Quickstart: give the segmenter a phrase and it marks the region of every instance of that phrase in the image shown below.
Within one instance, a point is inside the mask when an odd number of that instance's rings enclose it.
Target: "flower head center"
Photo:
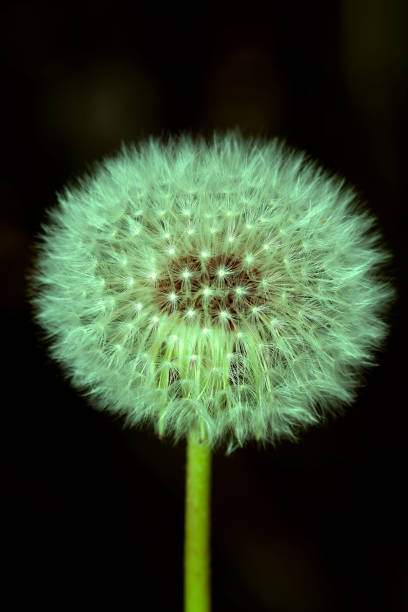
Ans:
[[[160,273],[154,290],[156,304],[161,312],[169,314],[204,325],[216,324],[220,321],[227,325],[232,332],[236,329],[237,323],[248,317],[255,308],[262,306],[265,302],[261,289],[262,282],[260,270],[253,266],[244,265],[243,261],[239,256],[231,255],[221,255],[203,258],[198,255],[179,257],[172,260],[167,265],[166,271]]]

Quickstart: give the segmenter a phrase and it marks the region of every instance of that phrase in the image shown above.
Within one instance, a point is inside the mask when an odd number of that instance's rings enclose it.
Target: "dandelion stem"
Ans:
[[[206,442],[197,431],[191,430],[188,437],[187,446],[186,469],[185,520],[184,577],[184,612],[210,612],[210,499],[211,477],[211,452]]]

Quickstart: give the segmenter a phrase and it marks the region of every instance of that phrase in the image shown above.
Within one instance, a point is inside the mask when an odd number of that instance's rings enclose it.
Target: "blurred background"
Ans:
[[[0,250],[3,282],[0,300],[3,348],[3,419],[5,538],[6,584],[14,598],[9,610],[20,609],[22,601],[58,611],[65,604],[86,609],[182,610],[183,589],[184,447],[157,440],[151,431],[122,430],[122,422],[92,410],[67,383],[37,341],[26,299],[25,277],[33,254],[32,246],[44,214],[66,182],[85,171],[94,160],[117,152],[121,143],[188,130],[210,135],[213,130],[239,126],[244,133],[283,137],[292,146],[306,150],[326,168],[347,177],[378,218],[386,245],[396,254],[390,272],[399,286],[399,299],[391,315],[393,328],[378,367],[369,371],[357,401],[343,417],[306,432],[299,443],[261,450],[254,443],[228,457],[218,452],[213,459],[212,524],[212,594],[214,611],[333,612],[372,610],[399,612],[408,609],[407,505],[403,493],[406,476],[406,395],[403,389],[406,335],[402,323],[407,272],[406,232],[408,8],[403,0],[335,0],[331,2],[208,3],[187,5],[113,2],[104,0],[63,3],[19,0],[2,5],[0,19],[2,136]]]

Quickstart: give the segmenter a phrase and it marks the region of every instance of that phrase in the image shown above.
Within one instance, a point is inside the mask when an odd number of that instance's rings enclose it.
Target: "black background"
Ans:
[[[3,556],[8,570],[2,576],[16,610],[20,605],[93,610],[102,605],[115,610],[182,610],[182,582],[185,447],[158,441],[151,431],[123,431],[121,422],[91,409],[66,382],[38,343],[26,299],[25,277],[32,255],[31,246],[47,207],[53,204],[56,191],[95,160],[118,151],[121,143],[186,130],[210,134],[213,129],[240,126],[243,132],[285,137],[289,144],[305,150],[355,185],[380,222],[386,244],[395,253],[393,267],[400,297],[392,312],[392,331],[378,367],[369,371],[356,403],[340,418],[306,432],[299,444],[284,442],[275,449],[259,450],[254,443],[228,457],[218,452],[213,459],[212,524],[212,594],[214,611],[330,612],[372,610],[394,612],[408,610],[406,512],[406,420],[404,299],[406,286],[406,216],[407,3],[387,0],[247,3],[192,3],[184,9],[178,4],[99,2],[19,1],[3,5],[1,12],[2,127],[1,225],[3,390],[2,421],[4,484]]]

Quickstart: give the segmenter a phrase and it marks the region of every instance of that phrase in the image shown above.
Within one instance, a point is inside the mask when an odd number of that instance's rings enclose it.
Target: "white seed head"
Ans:
[[[96,173],[62,193],[38,244],[38,253],[30,279],[35,318],[50,339],[50,349],[74,384],[92,399],[96,407],[124,415],[126,424],[150,423],[159,434],[185,438],[192,427],[200,427],[212,448],[223,442],[229,452],[253,439],[274,443],[282,437],[298,438],[298,431],[354,400],[361,366],[374,365],[374,355],[387,337],[386,314],[396,292],[378,269],[392,257],[383,247],[373,217],[358,207],[353,189],[328,175],[277,140],[249,139],[234,131],[215,135],[211,142],[185,135],[165,143],[153,138],[102,162]]]

